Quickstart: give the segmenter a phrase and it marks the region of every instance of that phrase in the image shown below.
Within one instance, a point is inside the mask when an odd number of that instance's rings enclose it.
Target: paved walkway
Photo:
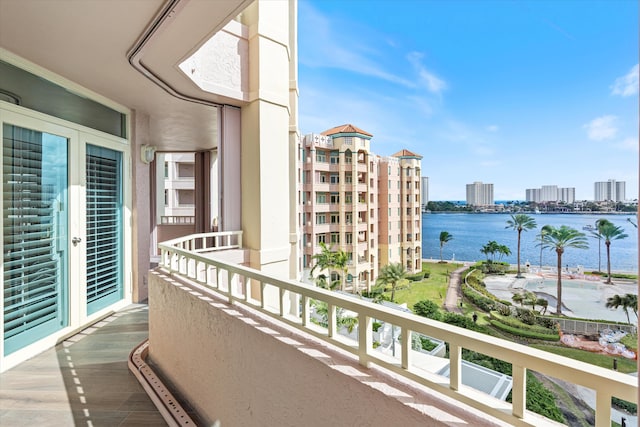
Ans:
[[[127,362],[131,350],[148,337],[148,311],[146,305],[132,305],[95,324],[43,353],[5,372],[0,375],[0,425],[13,427],[30,426],[64,427],[73,426],[109,427],[114,426],[132,427],[137,426],[163,426],[167,425],[151,400],[128,368]]]
[[[449,282],[445,299],[444,307],[447,311],[462,314],[460,304],[462,292],[461,287],[462,279],[461,274],[469,267],[470,263],[464,263],[463,266],[451,272],[449,278]]]

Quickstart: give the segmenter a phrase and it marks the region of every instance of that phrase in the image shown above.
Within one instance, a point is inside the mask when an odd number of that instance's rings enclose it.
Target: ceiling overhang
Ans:
[[[202,91],[178,66],[249,5],[253,0],[146,0],[142,1],[120,0],[79,1],[75,0],[0,0],[0,47],[20,57],[149,118],[150,142],[161,150],[197,150],[213,148],[216,144],[216,104],[243,105],[242,100]]]

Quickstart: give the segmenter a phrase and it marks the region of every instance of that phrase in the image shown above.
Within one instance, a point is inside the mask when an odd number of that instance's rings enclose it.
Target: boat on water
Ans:
[[[584,226],[583,225],[582,229],[588,231],[594,231],[595,229],[595,227],[593,225],[589,224]]]

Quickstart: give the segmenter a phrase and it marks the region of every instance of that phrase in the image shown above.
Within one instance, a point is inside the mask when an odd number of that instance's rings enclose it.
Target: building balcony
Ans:
[[[596,390],[596,426],[610,426],[612,396],[637,402],[637,378],[485,335],[305,284],[278,278],[262,272],[220,260],[217,252],[207,253],[206,247],[195,251],[187,249],[197,245],[187,239],[160,245],[162,253],[160,264],[150,277],[149,358],[168,380],[184,393],[184,398],[209,425],[217,420],[230,425],[297,425],[303,415],[305,425],[502,425],[507,424],[537,426],[557,424],[525,409],[527,369]],[[493,396],[472,381],[473,374],[465,372],[461,349],[471,350],[511,363],[513,368],[512,404]],[[373,321],[395,325],[404,338],[418,333],[449,343],[449,358],[419,355],[411,349],[411,339],[399,340],[393,355],[373,349]],[[353,314],[358,324],[353,334],[346,336],[340,333],[337,321],[338,307]],[[312,321],[312,301],[328,304],[327,325],[323,327]],[[384,407],[385,411],[371,411],[371,407]],[[246,411],[247,402],[251,404],[252,411]]]

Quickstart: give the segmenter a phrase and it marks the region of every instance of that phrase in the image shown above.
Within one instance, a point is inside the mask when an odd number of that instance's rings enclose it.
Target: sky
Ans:
[[[638,199],[639,128],[638,67],[639,43],[637,0],[576,0],[496,1],[474,0],[298,0],[298,46],[299,126],[302,134],[319,133],[347,122],[372,134],[371,151],[386,157],[404,148],[422,155],[422,175],[429,177],[429,200],[465,200],[467,184],[477,181],[494,184],[494,200],[525,200],[525,189],[553,185],[575,188],[576,200],[594,200],[594,182],[613,180],[626,182],[626,199]]]

